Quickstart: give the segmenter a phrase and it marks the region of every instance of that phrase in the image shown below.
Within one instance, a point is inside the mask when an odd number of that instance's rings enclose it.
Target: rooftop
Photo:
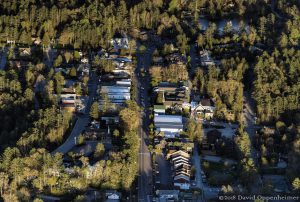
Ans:
[[[160,123],[164,124],[165,122],[165,124],[172,123],[177,124],[175,123],[182,124],[182,116],[170,115],[156,115],[155,114],[154,119],[155,124]]]

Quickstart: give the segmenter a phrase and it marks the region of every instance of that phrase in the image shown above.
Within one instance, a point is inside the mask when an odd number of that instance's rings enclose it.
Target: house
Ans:
[[[183,160],[179,160],[175,162],[173,162],[173,168],[174,168],[176,172],[174,173],[179,173],[183,172],[188,175],[190,176],[191,170],[190,171],[191,167],[191,164],[187,161]]]
[[[215,108],[213,105],[211,100],[209,99],[201,99],[199,103],[198,103],[194,101],[191,102],[191,109],[192,113],[196,116],[196,115],[202,117],[200,118],[208,119],[212,119],[214,114]]]
[[[76,94],[74,93],[72,94],[61,94],[60,97],[61,107],[65,110],[71,112],[75,112],[76,110]]]
[[[178,167],[184,164],[185,165],[190,165],[189,160],[190,159],[183,156],[177,156],[179,157],[172,158],[172,162],[175,167]]]
[[[64,104],[75,104],[76,96],[75,92],[74,94],[62,94],[60,95],[61,103]]]
[[[181,157],[189,159],[190,158],[190,154],[188,154],[188,153],[181,150],[177,151],[175,151],[167,155],[168,160],[169,158],[172,159],[176,159],[176,157],[180,156]]]
[[[180,174],[174,177],[174,187],[184,190],[189,190],[190,188],[190,177],[186,175],[182,174]]]
[[[183,131],[183,125],[182,116],[170,115],[165,115],[155,114],[154,119],[154,123],[156,130],[157,133],[161,132],[175,134],[173,133],[178,134],[182,131]]]
[[[107,190],[105,194],[106,200],[106,202],[114,202],[121,201],[121,195],[122,197],[121,193],[116,191],[117,190]]]
[[[214,66],[216,64],[214,60],[211,57],[208,51],[206,50],[202,50],[204,51],[200,51],[200,54],[201,66],[207,67],[210,66]]]
[[[111,43],[115,50],[116,49],[127,49],[125,50],[129,49],[129,41],[127,36],[125,35],[127,34],[116,34],[112,40],[111,38]]]
[[[154,113],[157,114],[165,114],[165,111],[166,109],[164,105],[154,105]]]

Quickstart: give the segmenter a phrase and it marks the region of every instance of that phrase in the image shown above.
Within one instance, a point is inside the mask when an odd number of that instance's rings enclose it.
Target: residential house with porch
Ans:
[[[191,112],[195,117],[199,117],[201,119],[212,119],[214,115],[215,109],[215,108],[211,100],[209,99],[201,99],[200,102],[192,101],[191,104]]]

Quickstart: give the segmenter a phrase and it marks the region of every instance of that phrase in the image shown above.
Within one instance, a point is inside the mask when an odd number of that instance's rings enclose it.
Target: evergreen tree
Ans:
[[[93,103],[90,110],[90,115],[93,119],[97,120],[99,117],[99,106],[98,102],[93,102]]]

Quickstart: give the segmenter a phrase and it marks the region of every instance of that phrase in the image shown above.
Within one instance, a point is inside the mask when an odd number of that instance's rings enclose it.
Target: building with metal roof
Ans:
[[[168,115],[162,115],[156,114],[154,117],[154,122],[156,130],[156,132],[161,132],[174,133],[178,133],[182,131],[183,129],[183,127],[182,116]]]

